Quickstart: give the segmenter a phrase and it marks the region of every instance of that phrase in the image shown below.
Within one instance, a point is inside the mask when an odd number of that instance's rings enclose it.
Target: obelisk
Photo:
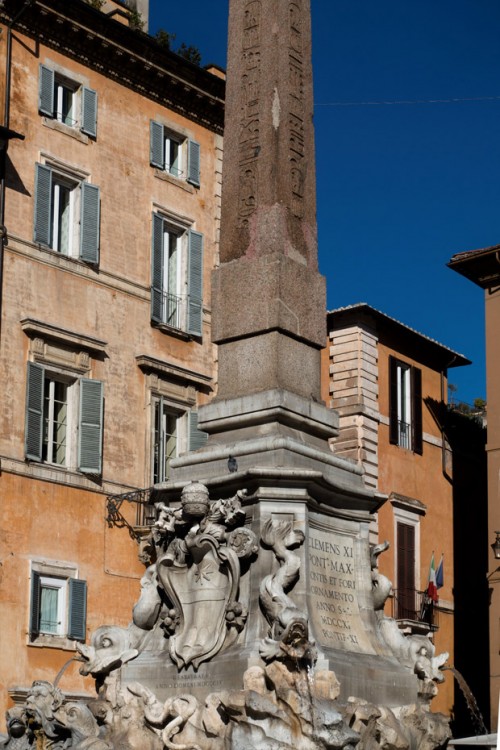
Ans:
[[[293,468],[298,487],[304,483],[297,470],[315,471],[324,497],[326,485],[343,488],[344,496],[366,508],[369,495],[363,488],[360,468],[333,455],[327,441],[338,433],[338,415],[320,402],[320,351],[326,344],[326,314],[325,281],[318,271],[315,184],[310,0],[230,0],[222,191],[220,265],[212,274],[212,339],[218,346],[218,391],[213,401],[199,410],[199,427],[210,435],[205,448],[172,462],[174,483],[196,478],[217,485],[218,476],[227,484],[228,458],[237,482],[242,471],[267,487],[276,480],[276,469]]]
[[[230,5],[223,171],[220,266],[213,274],[213,339],[219,346],[219,366],[218,401],[278,388],[318,400],[320,396],[319,350],[325,346],[325,280],[318,272],[317,253],[310,7],[310,0],[231,0]]]

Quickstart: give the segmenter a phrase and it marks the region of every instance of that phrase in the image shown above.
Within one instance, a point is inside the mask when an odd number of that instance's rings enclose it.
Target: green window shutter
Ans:
[[[39,70],[39,101],[38,108],[40,113],[52,118],[54,114],[54,71],[40,63]]]
[[[208,434],[198,429],[198,413],[195,409],[191,409],[188,413],[188,447],[189,451],[195,451],[204,446],[208,438]]]
[[[398,416],[397,389],[397,368],[398,362],[394,357],[390,356],[389,359],[389,440],[391,444],[398,445],[399,441]]]
[[[81,183],[81,210],[80,241],[80,259],[89,263],[98,264],[99,260],[99,235],[100,213],[100,193],[98,187],[85,182]]]
[[[187,181],[196,187],[200,187],[200,145],[196,142],[188,139],[188,160]]]
[[[202,303],[203,281],[203,234],[189,229],[188,236],[188,331],[191,335],[201,336],[202,332]]]
[[[51,243],[51,211],[52,189],[52,170],[47,166],[40,164],[36,164],[35,181],[35,205],[34,228],[34,242],[42,244],[50,247]]]
[[[38,636],[40,628],[40,595],[41,591],[40,582],[40,575],[32,569],[31,576],[30,614],[30,630],[29,632],[30,640],[32,640]]]
[[[163,170],[165,162],[165,148],[164,127],[159,123],[154,121],[150,121],[150,163],[151,165]]]
[[[43,433],[44,368],[37,364],[29,362],[27,373],[26,408],[25,421],[25,455],[27,459],[38,461],[42,461]]]
[[[82,87],[81,97],[82,115],[81,131],[86,134],[95,138],[97,134],[97,92],[86,87]]]
[[[153,213],[152,238],[152,277],[151,300],[151,317],[154,322],[161,323],[163,319],[162,312],[163,306],[163,219],[157,214]]]
[[[68,582],[69,586],[69,600],[68,623],[68,638],[81,641],[85,641],[86,635],[86,616],[87,594],[87,581],[70,578]]]
[[[103,418],[103,383],[97,380],[82,378],[80,382],[80,404],[79,427],[79,471],[99,476],[102,471],[102,440]]]
[[[418,454],[422,455],[423,451],[423,435],[422,412],[422,386],[421,369],[412,366],[411,370],[412,424],[413,428],[412,443],[413,451]]]

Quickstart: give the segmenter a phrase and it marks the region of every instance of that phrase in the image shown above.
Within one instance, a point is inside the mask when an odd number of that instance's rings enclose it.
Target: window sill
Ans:
[[[40,634],[33,640],[28,640],[28,646],[39,648],[51,648],[75,652],[76,650],[76,641],[68,638],[65,636],[61,636],[46,634]]]
[[[154,174],[157,178],[167,182],[180,188],[193,195],[196,189],[189,183],[184,179],[179,178],[172,175],[165,171],[161,170],[157,168],[154,168]]]
[[[39,243],[35,243],[35,247],[40,251],[46,254],[51,258],[51,262],[55,265],[58,265],[63,267],[76,266],[87,269],[95,273],[99,273],[99,269],[98,265],[81,260],[80,258],[65,254]]]
[[[51,129],[67,135],[76,140],[87,145],[89,142],[89,137],[74,127],[65,124],[56,120],[43,116],[42,121],[43,125]]]
[[[195,339],[196,337],[182,330],[168,325],[164,323],[158,323],[152,320],[151,323],[152,327],[157,329],[166,334],[171,335],[180,339],[184,341],[190,341]]]

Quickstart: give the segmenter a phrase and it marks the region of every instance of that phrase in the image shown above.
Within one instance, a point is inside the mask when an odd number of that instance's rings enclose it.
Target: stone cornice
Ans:
[[[154,38],[143,32],[131,29],[96,10],[82,0],[33,0],[32,4],[27,6],[16,22],[14,28],[41,43],[111,78],[168,108],[175,111],[217,133],[223,133],[225,82],[220,78],[191,63],[172,52],[161,47]],[[19,12],[19,0],[5,0],[0,12],[0,20],[7,22]]]
[[[144,372],[153,372],[161,376],[166,376],[190,384],[207,387],[211,390],[213,389],[213,379],[205,374],[186,369],[172,363],[164,361],[143,354],[136,356],[136,361],[140,369]]]
[[[21,321],[22,330],[28,335],[33,336],[37,336],[43,339],[52,339],[62,343],[76,347],[81,347],[87,350],[101,354],[105,353],[107,342],[87,335],[74,332],[49,323],[44,322],[29,318],[26,318]]]

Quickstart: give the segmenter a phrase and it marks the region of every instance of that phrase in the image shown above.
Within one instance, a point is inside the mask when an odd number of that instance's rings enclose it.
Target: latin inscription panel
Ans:
[[[360,613],[359,600],[360,596],[365,600],[365,592],[359,591],[363,580],[360,575],[360,566],[354,538],[350,535],[310,528],[309,533],[308,563],[309,577],[309,612],[315,638],[325,647],[372,654],[375,653],[367,633]],[[369,568],[366,573],[370,576]]]

